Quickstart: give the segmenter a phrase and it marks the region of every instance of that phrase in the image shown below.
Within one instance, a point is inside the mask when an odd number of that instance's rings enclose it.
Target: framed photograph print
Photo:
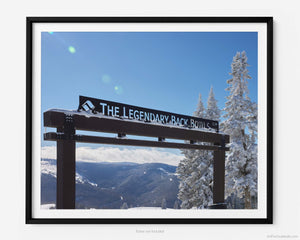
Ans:
[[[56,224],[60,223],[91,224],[271,224],[273,215],[272,184],[272,87],[273,36],[272,17],[27,17],[27,83],[26,196],[26,224]]]

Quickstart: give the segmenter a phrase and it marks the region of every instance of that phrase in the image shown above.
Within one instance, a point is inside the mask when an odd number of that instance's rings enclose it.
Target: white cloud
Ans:
[[[172,153],[151,148],[152,149],[145,149],[141,148],[135,149],[128,149],[126,148],[122,149],[111,147],[101,147],[97,148],[83,147],[77,147],[76,150],[76,161],[93,162],[132,162],[141,164],[146,163],[163,163],[171,165],[177,166],[183,157],[182,155]],[[56,159],[56,146],[46,146],[42,148],[42,158]]]
[[[56,147],[54,146],[44,146],[46,147],[42,147],[41,152],[41,156],[42,158],[51,159],[56,159]]]

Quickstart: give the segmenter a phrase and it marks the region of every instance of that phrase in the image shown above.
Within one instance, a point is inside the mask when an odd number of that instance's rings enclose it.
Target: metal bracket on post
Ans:
[[[118,138],[125,138],[126,136],[126,134],[124,133],[118,133]]]
[[[223,133],[221,136],[221,147],[224,148],[225,148],[225,136]]]
[[[65,115],[65,120],[63,130],[64,136],[65,134],[65,140],[74,140],[75,131],[74,124],[74,120],[72,115]]]

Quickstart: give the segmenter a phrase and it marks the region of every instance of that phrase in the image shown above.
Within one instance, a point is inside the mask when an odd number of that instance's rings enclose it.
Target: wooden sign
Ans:
[[[178,114],[141,107],[120,103],[82,96],[79,96],[79,104],[78,111],[84,111],[89,112],[93,114],[97,114],[119,118],[141,121],[148,123],[155,123],[167,125],[171,125],[189,128],[211,129],[218,132],[219,128],[219,123],[216,121],[200,118],[184,115]]]

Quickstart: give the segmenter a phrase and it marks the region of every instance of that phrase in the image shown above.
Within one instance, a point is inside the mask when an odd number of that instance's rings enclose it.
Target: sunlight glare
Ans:
[[[76,53],[76,49],[72,46],[69,46],[68,48],[69,52],[73,54]]]

